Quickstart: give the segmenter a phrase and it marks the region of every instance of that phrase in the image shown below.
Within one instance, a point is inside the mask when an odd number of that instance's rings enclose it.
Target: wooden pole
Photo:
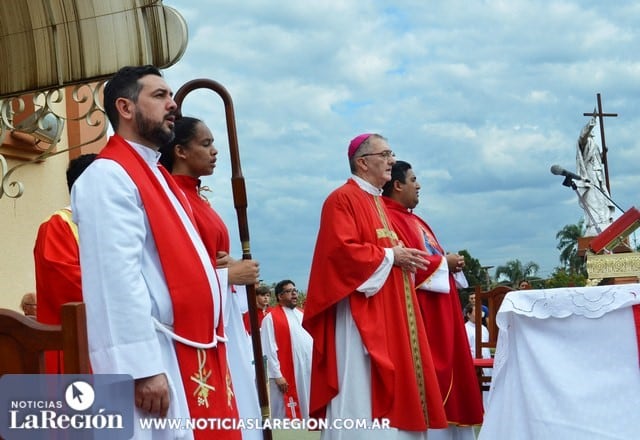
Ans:
[[[218,94],[222,99],[224,105],[230,153],[232,175],[231,179],[234,204],[237,214],[239,233],[242,249],[242,256],[244,260],[252,259],[251,253],[247,215],[247,202],[245,182],[242,174],[233,103],[230,95],[224,86],[212,79],[195,79],[184,84],[176,93],[174,99],[178,107],[178,112],[181,116],[182,103],[187,94],[194,90],[203,88],[211,90]],[[250,323],[258,397],[263,421],[270,417],[266,378],[263,359],[263,355],[258,324],[257,311],[255,295],[255,284],[246,285],[247,299]],[[272,440],[272,430],[264,428],[263,433],[264,440]]]

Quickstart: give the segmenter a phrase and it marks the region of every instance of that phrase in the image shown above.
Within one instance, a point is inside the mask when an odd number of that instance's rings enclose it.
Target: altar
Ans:
[[[640,338],[640,306],[632,307],[640,304],[640,283],[603,286],[516,291],[510,293],[505,297],[496,319],[499,329],[498,346],[496,350],[492,387],[485,410],[484,422],[479,434],[479,440],[559,440],[566,439],[631,440],[640,439],[640,364],[639,350]]]

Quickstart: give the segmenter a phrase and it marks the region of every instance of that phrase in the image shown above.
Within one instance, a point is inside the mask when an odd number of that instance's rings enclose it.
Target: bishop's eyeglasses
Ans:
[[[388,159],[391,157],[395,157],[395,153],[391,150],[386,150],[381,152],[375,153],[368,153],[360,155],[359,157],[375,156],[379,156],[384,159]]]

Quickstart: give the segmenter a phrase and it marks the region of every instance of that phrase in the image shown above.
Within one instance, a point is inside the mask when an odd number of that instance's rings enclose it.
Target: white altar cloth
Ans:
[[[496,318],[499,331],[491,389],[479,440],[561,440],[565,439],[640,440],[640,363],[632,306],[640,303],[640,283],[609,286],[513,291],[506,296]]]

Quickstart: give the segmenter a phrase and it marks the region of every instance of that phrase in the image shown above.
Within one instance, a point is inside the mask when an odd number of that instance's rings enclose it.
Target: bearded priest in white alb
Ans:
[[[129,374],[135,379],[135,404],[134,439],[241,439],[240,430],[143,430],[139,419],[167,418],[185,420],[191,418],[239,418],[227,364],[219,284],[213,265],[196,229],[189,204],[166,170],[158,166],[158,148],[173,138],[176,105],[169,87],[155,66],[123,67],[105,86],[104,107],[115,132],[97,158],[74,184],[72,192],[73,220],[78,224],[83,295],[86,306],[90,355],[93,372],[100,374]]]

